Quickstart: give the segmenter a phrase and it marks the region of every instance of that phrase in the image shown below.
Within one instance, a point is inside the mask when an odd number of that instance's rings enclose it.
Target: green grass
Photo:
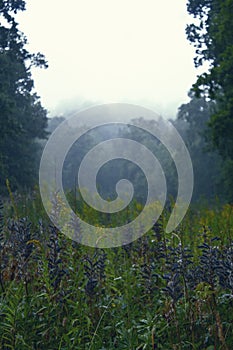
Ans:
[[[173,234],[165,234],[164,229],[169,213],[165,211],[156,226],[140,239],[126,246],[109,249],[97,249],[83,246],[70,240],[51,225],[43,209],[37,190],[31,196],[14,196],[14,207],[11,201],[6,201],[0,217],[1,238],[0,259],[1,263],[0,280],[0,349],[68,350],[72,349],[89,350],[109,350],[198,349],[203,350],[230,349],[233,342],[232,310],[233,296],[233,250],[232,242],[233,218],[231,205],[217,206],[214,210],[203,207],[190,209],[180,226]],[[89,210],[85,208],[87,217]]]

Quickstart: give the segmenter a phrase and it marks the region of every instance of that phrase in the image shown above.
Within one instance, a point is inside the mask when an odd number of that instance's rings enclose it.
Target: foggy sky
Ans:
[[[59,0],[27,0],[27,10],[18,16],[20,28],[28,38],[30,51],[39,51],[44,53],[49,64],[49,70],[33,69],[33,76],[37,93],[41,96],[43,105],[54,115],[61,113],[66,109],[74,109],[81,104],[109,102],[122,102],[135,103],[150,107],[166,117],[174,117],[180,104],[188,101],[187,93],[191,86],[195,82],[197,73],[193,63],[194,50],[188,42],[185,33],[185,26],[191,19],[186,12],[186,0],[173,1],[149,0],[70,0],[66,2]]]

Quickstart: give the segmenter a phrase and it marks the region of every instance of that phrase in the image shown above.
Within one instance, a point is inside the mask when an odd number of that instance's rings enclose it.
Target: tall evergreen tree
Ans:
[[[35,54],[31,54],[25,47],[27,40],[23,33],[18,29],[18,25],[15,19],[17,12],[25,10],[25,1],[21,0],[0,0],[0,135],[0,189],[3,190],[6,179],[8,178],[11,184],[12,188],[25,187],[32,185],[35,179],[36,173],[38,146],[37,139],[42,139],[46,137],[47,115],[46,111],[41,105],[39,98],[34,91],[34,83],[31,74],[31,68],[34,66],[47,68],[47,64],[43,55],[39,53]]]

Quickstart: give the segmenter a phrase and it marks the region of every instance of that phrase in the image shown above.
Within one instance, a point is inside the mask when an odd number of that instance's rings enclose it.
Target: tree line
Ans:
[[[179,107],[176,119],[171,121],[180,133],[186,143],[192,159],[195,177],[194,200],[204,197],[212,199],[216,196],[226,201],[233,201],[233,187],[233,89],[233,0],[188,0],[187,5],[187,12],[194,17],[194,22],[186,27],[187,38],[196,47],[196,55],[193,62],[197,68],[207,62],[210,70],[198,76],[189,93],[190,101]],[[44,143],[38,141],[46,139],[50,132],[64,119],[60,118],[48,119],[47,112],[41,104],[40,99],[34,90],[34,84],[31,73],[32,67],[48,68],[44,55],[31,53],[26,48],[27,40],[24,34],[19,30],[15,15],[20,11],[25,11],[26,3],[22,0],[0,0],[0,128],[1,132],[0,145],[0,190],[2,194],[6,193],[6,179],[8,179],[13,190],[31,189],[37,181],[39,161]],[[121,128],[117,134],[133,138],[152,147],[168,175],[168,191],[172,196],[176,196],[176,170],[165,149],[154,140],[139,133],[133,128]],[[101,173],[103,177],[99,177],[99,186],[105,196],[114,196],[114,192],[111,187],[112,181],[109,174],[114,174],[115,181],[122,176],[129,176],[138,188],[137,192],[139,197],[143,197],[142,190],[146,184],[142,173],[132,164],[122,163],[122,167],[118,166],[119,172],[113,171],[114,161]],[[88,136],[81,140],[81,148],[77,143],[69,152],[66,161],[64,171],[64,182],[67,187],[72,186],[69,176],[81,160],[84,153],[101,138],[98,134]],[[154,121],[138,120],[139,126],[149,122],[152,128]],[[76,153],[76,164],[72,166],[72,160]],[[107,135],[111,134],[111,129],[105,130]]]

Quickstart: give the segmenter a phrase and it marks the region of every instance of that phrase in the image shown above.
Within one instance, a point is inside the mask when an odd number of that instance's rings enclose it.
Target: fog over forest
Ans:
[[[0,313],[0,350],[156,350],[231,350],[233,342],[232,301],[233,297],[233,17],[233,0],[181,0],[177,1],[133,0],[70,0],[66,3],[53,0],[0,0]]]

